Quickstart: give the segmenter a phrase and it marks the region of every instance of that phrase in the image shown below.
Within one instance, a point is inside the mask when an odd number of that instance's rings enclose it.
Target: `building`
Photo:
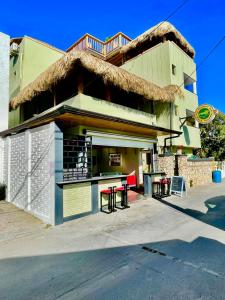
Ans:
[[[1,105],[0,114],[0,131],[6,130],[8,127],[8,116],[9,96],[9,44],[10,38],[9,36],[2,33],[0,33],[0,68],[1,66],[0,75],[0,101]]]
[[[56,61],[63,56],[64,52],[50,45],[36,39],[26,36],[22,38],[15,38],[11,39],[10,44],[10,78],[9,95],[11,100],[15,96],[25,87],[35,79],[52,64]],[[10,111],[9,116],[9,128],[14,127],[19,124],[23,122],[24,118],[23,113],[19,106],[16,110]]]
[[[181,146],[187,153],[200,146],[199,130],[192,117],[193,111],[197,106],[195,65],[193,61],[194,49],[172,25],[165,22],[151,29],[133,41],[120,32],[105,43],[87,34],[68,49],[66,54],[38,41],[28,38],[12,40],[12,46],[15,42],[19,47],[15,47],[16,52],[11,54],[10,83],[10,129],[1,132],[1,144],[4,150],[3,165],[3,178],[7,186],[7,198],[18,206],[31,212],[49,224],[59,224],[68,219],[99,211],[100,199],[100,191],[110,185],[119,186],[128,173],[135,172],[138,186],[143,185],[143,171],[155,172],[156,168],[155,155],[157,148],[162,151],[169,147],[175,151]],[[33,69],[34,61],[44,63]],[[32,43],[34,48],[29,51]]]

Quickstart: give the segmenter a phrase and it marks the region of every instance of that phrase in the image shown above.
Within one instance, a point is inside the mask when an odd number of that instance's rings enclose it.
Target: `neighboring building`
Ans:
[[[9,91],[10,99],[17,95],[22,89],[34,80],[44,71],[64,54],[64,52],[56,48],[38,40],[27,36],[22,37],[24,38],[15,38],[11,39],[10,44],[10,82]],[[9,128],[13,127],[23,122],[23,113],[19,106],[17,109],[10,112],[9,115]]]
[[[0,32],[0,131],[6,130],[8,127],[8,118],[9,98],[9,55],[10,37]]]
[[[195,92],[195,79],[194,49],[170,23],[161,23],[158,27],[132,41],[120,32],[105,43],[86,35],[71,47],[65,55],[54,48],[52,54],[44,43],[39,45],[48,55],[44,63],[42,51],[36,48],[36,42],[29,38],[19,42],[19,50],[11,59],[11,89],[10,113],[12,128],[0,133],[4,147],[4,180],[8,187],[8,199],[20,207],[30,211],[48,223],[58,224],[68,219],[99,211],[100,191],[109,185],[119,186],[125,176],[120,174],[136,173],[139,187],[143,184],[143,170],[155,172],[155,153],[158,141],[161,148],[165,140],[177,152],[177,146],[182,146],[189,152],[194,148],[200,148],[199,129],[189,125],[195,125],[190,117],[181,132],[179,117],[183,118],[192,113],[197,104],[197,95],[179,86],[184,83],[192,86]],[[43,61],[39,67],[32,67],[35,62]],[[33,50],[29,50],[29,43],[33,44]]]

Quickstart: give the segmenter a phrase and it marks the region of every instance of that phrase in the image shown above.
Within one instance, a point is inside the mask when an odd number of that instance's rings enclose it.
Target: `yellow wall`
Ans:
[[[64,185],[63,190],[63,216],[64,218],[73,216],[79,214],[91,212],[92,208],[91,197],[91,184],[92,183],[89,182],[85,183],[78,183],[74,184]]]

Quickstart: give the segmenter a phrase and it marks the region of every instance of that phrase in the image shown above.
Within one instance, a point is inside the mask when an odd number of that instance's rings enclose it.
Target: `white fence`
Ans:
[[[0,141],[0,182],[4,182],[7,186],[7,200],[20,208],[30,212],[45,222],[54,225],[55,221],[55,133],[56,127],[54,123],[53,123],[10,136]]]

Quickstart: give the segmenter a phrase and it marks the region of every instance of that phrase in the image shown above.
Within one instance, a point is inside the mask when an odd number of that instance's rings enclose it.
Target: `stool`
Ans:
[[[153,181],[152,184],[152,196],[157,197],[155,198],[161,197],[161,186],[160,181]],[[156,193],[155,190],[155,186],[156,188]]]
[[[128,204],[128,199],[127,186],[128,188],[127,184],[123,184],[122,186],[118,187],[114,187],[114,199],[115,207],[119,209],[131,208],[130,207]],[[117,192],[121,192],[121,207],[117,206],[116,203],[116,198]]]
[[[170,193],[171,179],[172,178],[167,178],[167,194],[169,197]]]
[[[116,211],[114,207],[114,196],[113,189],[112,187],[108,187],[108,189],[104,190],[101,191],[100,194],[101,209],[100,209],[101,211],[106,213],[109,214],[115,211]],[[108,197],[108,211],[103,210],[102,196],[104,195],[107,195]]]
[[[164,178],[160,180],[161,190],[162,197],[163,196],[168,196],[170,193],[170,185],[171,181],[170,178]],[[166,189],[167,186],[167,191]]]

